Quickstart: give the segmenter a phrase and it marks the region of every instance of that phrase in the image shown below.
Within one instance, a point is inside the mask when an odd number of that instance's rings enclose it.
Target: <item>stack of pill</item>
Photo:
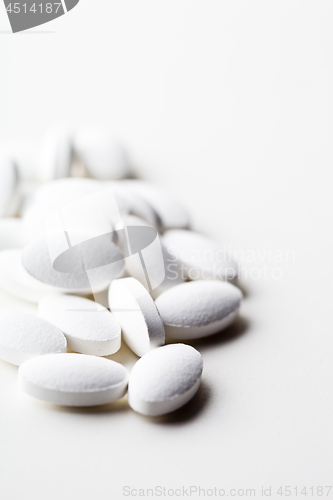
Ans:
[[[194,396],[200,385],[203,363],[200,353],[188,344],[193,340],[220,332],[236,320],[243,295],[237,285],[237,266],[215,241],[190,229],[190,216],[180,203],[165,191],[145,181],[132,178],[128,154],[111,133],[104,128],[94,127],[71,132],[55,128],[49,129],[38,148],[16,145],[0,145],[0,289],[26,301],[38,303],[38,315],[0,309],[0,359],[18,366],[18,383],[21,390],[33,397],[55,404],[70,406],[90,406],[110,403],[128,395],[128,403],[133,410],[144,415],[156,416],[169,413],[183,406]],[[139,358],[130,372],[111,357],[121,348],[122,341]]]

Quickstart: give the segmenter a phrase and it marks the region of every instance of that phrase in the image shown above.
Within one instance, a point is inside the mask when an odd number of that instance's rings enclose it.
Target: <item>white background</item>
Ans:
[[[223,488],[255,488],[259,498],[262,486],[271,486],[273,499],[279,486],[305,486],[332,485],[333,442],[332,435],[333,400],[332,259],[333,5],[331,1],[230,1],[82,0],[70,13],[29,33],[11,35],[4,7],[0,5],[0,141],[18,137],[39,138],[49,124],[59,120],[75,127],[84,123],[105,123],[113,127],[129,149],[137,174],[176,193],[192,214],[193,226],[236,250],[254,251],[256,261],[241,264],[252,277],[242,281],[246,292],[241,321],[228,332],[195,344],[204,357],[205,369],[202,389],[190,405],[169,418],[148,419],[132,412],[125,401],[99,409],[83,410],[60,409],[36,401],[19,393],[16,386],[17,367],[0,363],[0,487],[3,500],[122,499],[122,487],[145,488],[161,485],[170,488],[192,485]],[[0,292],[0,307],[17,306],[34,311],[34,307]],[[125,349],[115,358],[133,362],[133,356]],[[283,262],[273,262],[277,251],[282,250]]]

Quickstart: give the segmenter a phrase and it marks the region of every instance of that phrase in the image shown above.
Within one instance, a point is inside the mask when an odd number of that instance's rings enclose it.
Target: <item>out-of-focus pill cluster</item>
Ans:
[[[96,127],[79,130],[75,133],[55,128],[48,130],[40,146],[34,149],[30,144],[0,145],[0,288],[22,300],[38,303],[38,317],[24,312],[0,310],[0,359],[19,366],[18,379],[20,388],[31,396],[59,405],[86,406],[110,403],[128,394],[129,406],[139,413],[155,416],[172,412],[187,403],[199,388],[203,366],[201,354],[188,344],[191,340],[218,333],[236,320],[243,296],[237,285],[238,273],[237,264],[225,254],[222,247],[215,241],[190,229],[190,216],[179,201],[159,187],[145,181],[133,178],[127,152],[107,129]],[[102,356],[112,356],[120,349],[122,340],[139,358],[130,373],[123,365]],[[182,339],[186,344],[170,343]]]

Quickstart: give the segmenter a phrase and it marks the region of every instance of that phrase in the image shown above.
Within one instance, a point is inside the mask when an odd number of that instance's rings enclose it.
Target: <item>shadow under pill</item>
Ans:
[[[77,407],[73,406],[68,406],[52,405],[48,404],[49,408],[53,411],[64,413],[69,413],[79,415],[103,415],[107,414],[109,416],[115,414],[126,412],[131,410],[128,404],[127,396],[125,396],[118,400],[111,403],[106,404],[97,406]],[[47,403],[44,404],[47,405]]]
[[[248,298],[250,294],[249,290],[244,284],[244,282],[242,282],[238,279],[236,284],[234,285],[238,288],[239,288],[243,295],[244,300],[245,299]]]
[[[249,320],[243,316],[239,316],[233,324],[219,332],[213,335],[212,335],[198,339],[190,339],[181,341],[181,342],[192,346],[198,350],[206,349],[212,347],[235,341],[237,340],[247,333],[251,324]],[[167,343],[173,343],[175,342],[169,341]]]
[[[128,370],[131,370],[135,363],[138,361],[139,357],[123,342],[119,350],[115,353],[108,356],[105,356],[105,358],[119,363],[124,365]]]
[[[172,413],[156,417],[149,417],[140,415],[142,418],[149,419],[150,422],[157,425],[179,425],[186,424],[200,417],[208,407],[212,397],[212,390],[209,384],[203,379],[198,390],[194,397],[185,405]]]

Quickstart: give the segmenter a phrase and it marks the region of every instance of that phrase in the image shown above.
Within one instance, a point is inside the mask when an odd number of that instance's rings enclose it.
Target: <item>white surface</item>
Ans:
[[[82,411],[60,410],[22,396],[16,388],[17,368],[0,363],[0,392],[1,489],[7,500],[53,500],[122,498],[122,487],[176,486],[194,484],[219,487],[256,488],[258,499],[262,486],[331,484],[333,455],[332,416],[333,399],[332,382],[332,214],[333,32],[332,28],[333,6],[332,1],[311,2],[302,0],[209,2],[188,0],[116,2],[105,0],[96,3],[83,0],[67,15],[36,31],[57,31],[40,35],[0,35],[1,51],[0,135],[3,139],[31,134],[42,135],[48,122],[67,118],[75,124],[108,121],[131,150],[132,161],[144,177],[177,194],[190,213],[197,229],[235,249],[243,249],[249,260],[242,264],[243,285],[248,292],[242,308],[242,321],[222,336],[195,343],[205,362],[202,390],[180,414],[153,421],[130,411],[125,400],[101,409]],[[0,291],[1,306],[14,305],[14,300]],[[113,358],[135,360],[124,347]],[[10,29],[4,12],[0,9],[1,31]],[[275,268],[282,269],[281,279],[272,279],[272,274]],[[277,250],[282,250],[283,262],[273,262]],[[21,301],[16,304],[30,311],[33,307]],[[246,279],[245,272],[252,272],[253,279]]]

